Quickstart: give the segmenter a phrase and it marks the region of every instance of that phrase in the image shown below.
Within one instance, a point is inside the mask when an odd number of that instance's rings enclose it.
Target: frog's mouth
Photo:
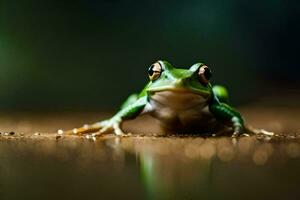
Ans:
[[[210,92],[208,91],[195,89],[189,88],[174,87],[170,86],[163,86],[165,87],[161,87],[151,88],[146,91],[151,94],[154,94],[159,92],[168,91],[176,93],[189,93],[199,95],[205,98],[208,98],[210,96]]]
[[[199,93],[190,92],[189,90],[183,90],[173,89],[169,90],[163,89],[165,90],[156,91],[151,94],[150,97],[151,102],[155,103],[155,102],[161,105],[164,105],[164,107],[169,107],[175,110],[184,110],[197,107],[202,108],[208,104],[209,99],[210,95],[199,95]]]
[[[170,107],[177,110],[183,110],[188,109],[194,107],[201,107],[201,108],[207,105],[209,101],[210,97],[210,93],[203,91],[205,92],[194,91],[189,89],[183,88],[164,87],[163,89],[155,89],[149,90],[147,91],[151,93],[150,94],[149,96],[151,101],[154,102]]]

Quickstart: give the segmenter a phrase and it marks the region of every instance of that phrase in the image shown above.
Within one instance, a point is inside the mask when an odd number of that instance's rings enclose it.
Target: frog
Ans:
[[[176,68],[167,61],[159,60],[148,68],[148,74],[149,80],[145,87],[140,92],[130,95],[122,105],[117,113],[110,118],[90,125],[85,125],[81,127],[66,131],[59,131],[64,134],[74,134],[78,135],[89,134],[95,137],[112,132],[118,136],[122,136],[126,135],[122,129],[122,125],[124,121],[137,118],[142,115],[148,114],[157,120],[163,131],[167,134],[193,134],[214,135],[224,133],[224,130],[229,131],[232,137],[240,136],[247,132],[242,115],[234,108],[229,103],[229,97],[227,89],[223,86],[219,85],[213,85],[210,81],[213,74],[209,66],[201,62],[197,63],[188,68]]]

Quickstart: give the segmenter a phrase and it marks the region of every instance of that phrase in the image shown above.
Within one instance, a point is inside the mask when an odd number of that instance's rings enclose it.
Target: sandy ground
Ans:
[[[158,137],[147,133],[156,133],[155,124],[151,119],[142,118],[135,121],[131,121],[124,125],[125,130],[133,134],[126,137],[117,137],[113,135],[107,135],[97,139],[73,136],[62,136],[55,133],[59,129],[70,129],[86,123],[92,123],[110,116],[112,114],[94,113],[8,113],[0,115],[0,177],[2,181],[0,185],[0,199],[88,199],[92,198],[111,199],[122,199],[126,198],[137,199],[241,199],[298,199],[300,195],[298,188],[300,180],[300,148],[299,125],[300,113],[298,108],[252,106],[239,108],[249,125],[275,132],[281,137],[245,137],[234,139],[227,137],[172,136]]]

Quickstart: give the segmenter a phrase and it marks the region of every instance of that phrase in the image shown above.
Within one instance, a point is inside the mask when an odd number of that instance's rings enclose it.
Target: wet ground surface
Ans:
[[[109,116],[109,114],[85,113],[37,114],[31,113],[12,113],[3,114],[0,118],[1,135],[0,140],[0,199],[299,199],[300,167],[300,140],[299,109],[256,107],[251,106],[241,109],[248,123],[259,128],[264,128],[280,135],[276,137],[243,137],[236,140],[229,137],[172,136],[166,137],[148,136],[146,132],[156,132],[152,127],[153,123],[148,119],[142,119],[125,124],[125,128],[132,133],[139,133],[126,137],[104,136],[95,140],[83,137],[63,136],[54,133],[60,128],[67,129],[79,126],[85,123],[94,122]]]

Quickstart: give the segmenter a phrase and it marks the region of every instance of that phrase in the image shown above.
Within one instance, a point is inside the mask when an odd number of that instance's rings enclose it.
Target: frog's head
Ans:
[[[209,81],[212,75],[210,70],[205,64],[201,63],[197,63],[192,66],[188,69],[182,69],[176,68],[166,61],[158,61],[150,66],[148,71],[149,79],[150,77],[150,82],[146,90],[149,95],[159,92],[166,91],[187,93],[194,94],[201,96],[205,99],[207,99],[211,96],[212,92],[212,87]]]

